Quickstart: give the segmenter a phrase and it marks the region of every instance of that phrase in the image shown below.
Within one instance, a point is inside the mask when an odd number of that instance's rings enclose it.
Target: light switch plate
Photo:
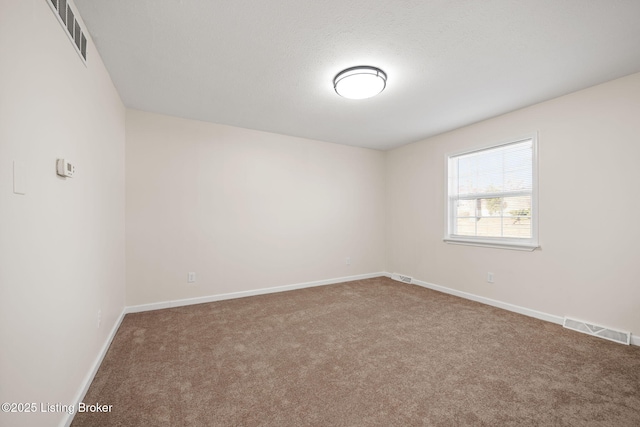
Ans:
[[[19,161],[13,160],[13,191],[15,194],[26,195],[26,166],[23,161]]]

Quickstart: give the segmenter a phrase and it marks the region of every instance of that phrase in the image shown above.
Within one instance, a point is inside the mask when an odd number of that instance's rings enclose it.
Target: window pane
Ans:
[[[531,238],[531,217],[518,217],[516,218],[504,218],[504,237],[519,238]]]
[[[477,235],[481,236],[502,237],[502,217],[483,217],[478,219],[477,226]]]
[[[531,195],[523,195],[523,196],[499,198],[483,198],[459,200],[455,211],[457,229],[456,234],[463,235],[494,237],[531,238]]]
[[[512,197],[508,197],[504,198],[503,207],[504,205],[504,215],[515,219],[519,217],[531,217],[531,195],[524,195],[522,196]]]
[[[456,218],[456,227],[455,234],[465,236],[475,236],[476,234],[475,228],[476,222],[475,216],[471,218]]]
[[[476,213],[476,200],[460,200],[457,202],[456,217],[475,217]]]
[[[481,216],[485,217],[494,216],[502,216],[503,198],[488,198],[486,199],[480,199]]]

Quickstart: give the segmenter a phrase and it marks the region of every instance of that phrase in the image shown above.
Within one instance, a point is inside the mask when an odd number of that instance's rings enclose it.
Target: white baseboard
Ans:
[[[564,319],[563,317],[546,313],[520,306],[480,296],[473,294],[418,280],[413,279],[414,283],[420,286],[445,293],[492,306],[546,321],[562,325]]]
[[[259,289],[207,296],[154,303],[139,305],[125,307],[125,313],[134,313],[169,308],[226,300],[266,294],[306,288],[333,284],[366,279],[385,276],[386,272],[371,273],[330,279],[317,281]]]
[[[125,307],[118,317],[97,356],[89,372],[84,379],[78,392],[73,401],[73,405],[77,410],[79,402],[82,402],[99,368],[126,314],[126,309]],[[60,425],[65,427],[69,427],[71,424],[75,415],[76,411],[72,414],[66,413]]]
[[[441,292],[474,301],[489,305],[531,317],[557,324],[562,325],[564,321],[564,317],[550,314],[508,303],[484,297],[469,293],[426,282],[412,278],[412,284]],[[636,346],[640,346],[640,337],[632,334],[630,344]],[[391,273],[385,271],[384,276],[391,278]]]

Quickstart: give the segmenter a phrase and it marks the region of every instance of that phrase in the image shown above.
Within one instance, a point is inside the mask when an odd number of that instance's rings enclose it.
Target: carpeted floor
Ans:
[[[83,402],[113,405],[111,414],[77,413],[72,426],[449,426],[453,425],[492,426],[640,426],[640,349],[573,332],[556,325],[385,278],[378,278],[322,287],[135,314],[127,314]]]

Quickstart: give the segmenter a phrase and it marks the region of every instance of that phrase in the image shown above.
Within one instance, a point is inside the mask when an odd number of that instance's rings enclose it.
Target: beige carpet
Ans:
[[[110,414],[77,414],[72,426],[447,426],[455,425],[518,426],[640,426],[640,348],[621,345],[567,330],[556,325],[414,286],[381,278],[137,314],[127,314],[83,402],[114,405]]]

